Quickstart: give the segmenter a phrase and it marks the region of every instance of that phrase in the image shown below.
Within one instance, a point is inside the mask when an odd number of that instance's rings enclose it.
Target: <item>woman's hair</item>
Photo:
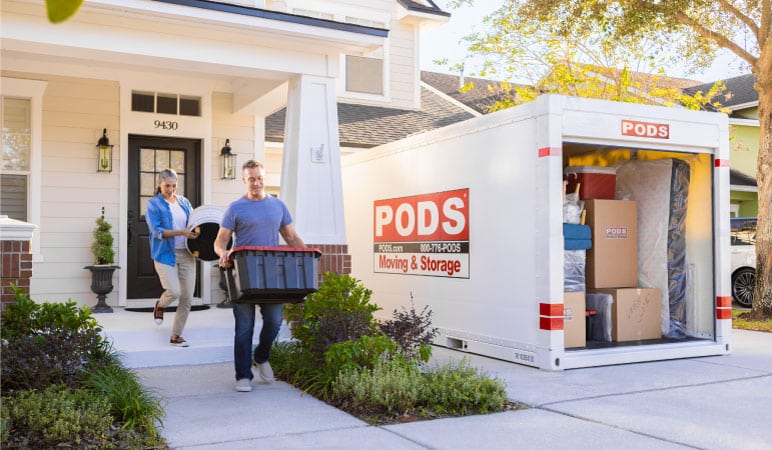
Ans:
[[[178,177],[176,172],[172,168],[167,168],[159,172],[157,176],[157,183],[158,185],[156,190],[156,194],[161,193],[160,184],[164,179],[177,179]]]

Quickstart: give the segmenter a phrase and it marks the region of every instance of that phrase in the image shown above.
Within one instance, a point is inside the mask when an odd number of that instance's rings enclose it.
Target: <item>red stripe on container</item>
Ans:
[[[545,330],[553,331],[560,330],[564,330],[564,322],[562,317],[551,317],[553,318],[545,317],[540,317],[540,329]]]
[[[716,159],[714,162],[715,167],[729,167],[730,165],[729,160],[725,159]]]
[[[561,150],[562,149],[558,148],[544,147],[546,148],[540,148],[538,151],[538,157],[557,156],[561,156]]]
[[[717,308],[716,311],[716,318],[719,320],[731,320],[732,318],[732,312],[731,308]]]
[[[561,303],[540,303],[539,315],[544,316],[558,316],[563,317],[563,309],[564,305]]]
[[[718,296],[716,299],[716,306],[719,307],[727,307],[731,308],[732,304],[732,300],[731,296]]]

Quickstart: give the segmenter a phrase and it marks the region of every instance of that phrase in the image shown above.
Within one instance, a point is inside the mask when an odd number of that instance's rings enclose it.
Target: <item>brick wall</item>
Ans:
[[[340,274],[351,274],[351,255],[349,254],[347,245],[313,244],[306,244],[307,246],[317,248],[322,251],[322,255],[320,259],[320,279],[324,274],[326,272],[332,272]]]
[[[29,295],[30,280],[32,273],[32,255],[30,252],[30,241],[5,240],[0,241],[0,242],[0,265],[1,263],[0,272],[2,276],[0,279],[0,309],[4,311],[6,304],[15,302],[15,298],[11,286],[14,285],[22,289]]]

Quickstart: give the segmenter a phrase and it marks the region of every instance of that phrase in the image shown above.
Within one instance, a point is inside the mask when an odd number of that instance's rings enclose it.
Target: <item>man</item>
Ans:
[[[231,263],[227,246],[230,239],[235,234],[233,247],[250,246],[279,246],[279,234],[290,247],[300,248],[306,246],[294,229],[291,216],[285,204],[280,200],[267,194],[264,189],[265,168],[260,161],[250,160],[242,165],[243,182],[247,185],[247,192],[243,197],[231,203],[224,213],[213,249],[219,257],[219,267],[229,267]],[[240,392],[250,392],[253,375],[251,368],[253,359],[258,368],[259,375],[263,382],[269,383],[274,380],[273,371],[268,361],[273,343],[281,327],[283,304],[259,304],[263,322],[258,345],[252,352],[252,344],[255,321],[255,304],[233,303],[233,312],[235,320],[234,359],[236,382],[236,390]]]

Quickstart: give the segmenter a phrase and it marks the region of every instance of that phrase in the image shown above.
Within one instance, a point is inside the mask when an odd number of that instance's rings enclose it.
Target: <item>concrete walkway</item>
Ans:
[[[468,358],[471,364],[505,381],[510,400],[528,405],[530,409],[492,414],[375,427],[305,394],[281,380],[269,385],[255,383],[252,393],[237,393],[233,388],[231,311],[215,309],[192,313],[184,336],[192,343],[188,349],[167,346],[170,322],[156,328],[150,314],[122,312],[97,316],[117,349],[123,351],[145,386],[152,388],[163,398],[167,415],[161,432],[174,449],[529,449],[655,449],[680,448],[729,449],[772,449],[772,427],[768,418],[772,404],[772,334],[734,330],[733,353],[729,355],[549,372],[435,346],[432,362],[441,363]]]

